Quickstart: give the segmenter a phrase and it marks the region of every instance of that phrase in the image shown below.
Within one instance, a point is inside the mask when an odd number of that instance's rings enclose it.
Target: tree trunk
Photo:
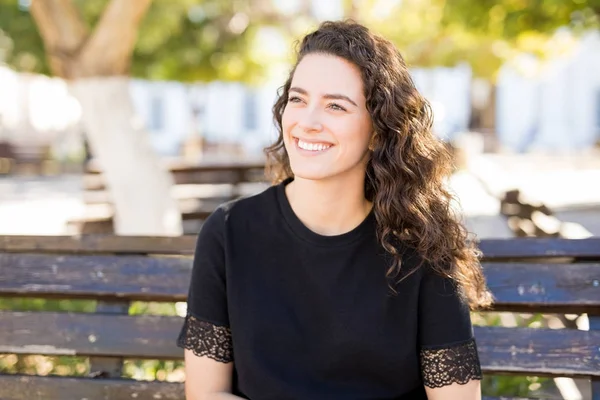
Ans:
[[[170,173],[160,167],[159,158],[154,152],[141,122],[136,118],[129,91],[128,73],[140,23],[152,0],[109,0],[94,30],[90,33],[78,9],[71,0],[32,0],[30,10],[35,20],[43,40],[52,71],[57,76],[69,81],[72,92],[81,104],[83,121],[88,141],[97,161],[102,169],[115,206],[115,233],[122,235],[180,235],[182,231],[181,216],[176,202],[170,195],[170,188],[173,182]]]
[[[170,194],[170,188],[173,183],[170,173],[161,167],[157,156],[151,147],[148,136],[141,121],[136,117],[129,91],[129,77],[106,77],[75,80],[71,84],[72,93],[79,101],[82,107],[84,127],[96,160],[102,170],[116,209],[114,221],[116,235],[180,235],[182,231],[181,215],[176,202]]]

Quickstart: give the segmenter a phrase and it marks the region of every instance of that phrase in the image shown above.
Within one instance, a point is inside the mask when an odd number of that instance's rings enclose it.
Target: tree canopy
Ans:
[[[476,75],[492,78],[501,64],[519,52],[528,52],[543,58],[554,50],[549,41],[559,27],[566,27],[576,34],[586,30],[599,28],[600,0],[403,0],[384,2],[376,0],[366,0],[353,3],[354,11],[359,20],[395,42],[413,66],[453,65],[461,61],[466,61],[472,66]],[[379,5],[388,3],[388,10]]]
[[[276,12],[268,1],[236,0],[232,1],[212,0],[153,0],[139,28],[130,69],[131,76],[152,79],[168,79],[188,81],[220,79],[229,80],[250,80],[254,77],[259,77],[264,70],[264,59],[259,58],[265,53],[258,52],[261,29],[268,26],[283,27],[290,23],[286,16]],[[38,28],[30,12],[29,1],[0,0],[0,60],[20,71],[41,73],[50,75],[51,71]],[[109,0],[71,0],[87,29],[92,32],[109,3]]]
[[[354,18],[394,41],[406,56],[410,64],[416,66],[453,65],[461,61],[469,62],[478,76],[492,77],[502,63],[521,50],[544,57],[550,50],[548,40],[559,27],[568,27],[575,33],[599,26],[600,0],[340,0],[345,4],[346,16]],[[272,27],[281,35],[286,45],[317,22],[307,12],[309,1],[303,0],[302,15],[286,15],[278,12],[272,0],[153,0],[140,25],[130,70],[131,76],[153,79],[170,79],[186,81],[221,79],[246,81],[259,79],[270,61],[265,55],[273,44],[266,40],[265,27]],[[26,0],[0,0],[0,59],[19,70],[51,74],[41,39]],[[109,0],[72,0],[87,27],[92,30],[105,10]]]

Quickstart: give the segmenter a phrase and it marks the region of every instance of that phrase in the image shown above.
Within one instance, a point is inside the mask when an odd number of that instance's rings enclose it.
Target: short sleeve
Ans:
[[[233,362],[233,348],[227,308],[224,237],[225,216],[223,208],[218,208],[204,223],[197,238],[187,302],[187,314],[176,344],[182,348],[192,350],[197,356],[206,356],[221,362]]]
[[[424,385],[434,388],[449,385],[453,383],[466,384],[469,380],[482,378],[481,368],[471,323],[469,306],[466,300],[461,296],[457,286],[451,278],[444,277],[426,267],[421,283],[419,295],[419,342],[421,371]]]

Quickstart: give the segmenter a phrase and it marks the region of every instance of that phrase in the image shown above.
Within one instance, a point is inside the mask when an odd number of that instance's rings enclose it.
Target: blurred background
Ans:
[[[263,176],[263,148],[276,138],[270,108],[292,65],[296,41],[323,21],[352,18],[394,42],[409,63],[416,86],[434,106],[434,131],[454,152],[456,169],[449,182],[468,227],[478,238],[541,237],[583,238],[600,235],[600,0],[137,0],[0,0],[0,234],[57,235],[104,233],[147,235],[197,234],[204,218],[223,200],[258,192],[268,185]],[[484,381],[488,393],[521,396],[545,395],[568,399],[586,399],[586,394],[576,380],[498,377]],[[9,371],[59,373],[63,367],[76,374],[82,367],[76,362],[0,355],[0,367]],[[535,315],[496,313],[486,323],[531,326],[574,323],[585,329],[585,319],[561,320]],[[178,380],[182,378],[180,363],[149,362],[131,365],[131,376]],[[27,307],[88,307],[84,305],[39,303]],[[0,308],[16,306],[3,299]]]

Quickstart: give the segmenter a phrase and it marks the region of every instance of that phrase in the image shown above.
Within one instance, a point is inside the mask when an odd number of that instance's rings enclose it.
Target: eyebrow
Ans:
[[[337,99],[344,100],[352,104],[357,107],[359,106],[351,99],[347,96],[342,94],[325,94],[322,98],[329,99]],[[289,92],[294,91],[304,95],[308,95],[308,92],[304,89],[297,87],[292,87],[288,90],[291,91]]]

